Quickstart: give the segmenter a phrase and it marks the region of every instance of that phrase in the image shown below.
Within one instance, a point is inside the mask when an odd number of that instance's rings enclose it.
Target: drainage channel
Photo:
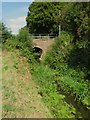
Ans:
[[[65,99],[64,99],[67,103],[71,105],[76,109],[76,113],[75,116],[77,120],[81,119],[80,118],[81,115],[82,119],[83,120],[89,120],[90,116],[90,111],[83,105],[74,99],[74,96],[70,95],[72,94],[67,94],[62,90],[61,89],[57,91],[59,92],[59,93],[65,96]]]

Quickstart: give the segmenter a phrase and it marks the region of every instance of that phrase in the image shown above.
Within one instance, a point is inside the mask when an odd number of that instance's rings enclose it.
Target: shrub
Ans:
[[[25,27],[20,30],[18,35],[17,36],[18,41],[20,41],[24,47],[26,47],[30,50],[31,50],[33,45],[32,40],[29,33],[28,29]]]
[[[88,105],[87,103],[89,96],[88,87],[88,83],[89,82],[85,81],[85,78],[88,72],[87,72],[88,70],[87,69],[88,67],[86,63],[87,63],[86,58],[82,58],[86,56],[89,57],[85,53],[83,57],[83,50],[79,49],[79,46],[81,46],[78,42],[78,45],[73,43],[73,36],[68,33],[64,32],[62,32],[61,37],[56,38],[55,42],[52,47],[50,51],[46,54],[45,62],[44,63],[49,66],[53,69],[57,71],[55,74],[55,78],[56,78],[55,82],[57,85],[58,89],[60,88],[64,90],[67,93],[72,93],[76,99],[80,101],[84,104]],[[85,44],[86,46],[86,41]],[[83,44],[82,47],[84,46]],[[86,99],[87,101],[84,100]],[[77,47],[78,49],[76,49]]]
[[[64,32],[62,32],[61,36],[55,39],[55,43],[53,45],[51,49],[47,54],[45,60],[45,64],[48,64],[49,62],[49,66],[54,69],[60,69],[61,65],[67,63],[68,59],[68,55],[70,51],[73,47],[73,45],[71,45],[72,39],[73,41],[73,36],[68,33]]]

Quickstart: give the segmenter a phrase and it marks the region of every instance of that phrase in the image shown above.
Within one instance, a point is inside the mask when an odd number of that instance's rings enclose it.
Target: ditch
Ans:
[[[75,116],[77,119],[78,120],[80,117],[81,116],[83,120],[87,119],[88,120],[89,120],[90,116],[90,111],[86,108],[87,107],[83,105],[79,102],[75,100],[74,96],[70,95],[72,94],[67,94],[62,90],[61,89],[57,91],[60,93],[60,94],[65,96],[65,99],[64,99],[67,103],[72,105],[76,110]]]

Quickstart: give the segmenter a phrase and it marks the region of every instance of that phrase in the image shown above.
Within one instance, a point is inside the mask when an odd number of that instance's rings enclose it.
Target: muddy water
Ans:
[[[60,88],[59,92],[60,94],[65,95],[65,101],[69,104],[73,106],[76,110],[76,112],[75,116],[77,120],[81,119],[80,118],[81,115],[82,119],[83,120],[90,120],[90,111],[83,105],[75,100],[73,96],[71,94],[67,94],[62,90]]]

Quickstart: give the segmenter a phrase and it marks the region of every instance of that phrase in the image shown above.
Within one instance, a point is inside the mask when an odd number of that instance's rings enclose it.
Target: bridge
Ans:
[[[36,35],[35,37],[33,37],[34,48],[37,54],[38,52],[39,54],[39,58],[42,59],[47,51],[53,43],[54,42],[54,38],[50,36],[51,37],[46,36],[40,37],[42,36],[38,36],[36,39]]]

